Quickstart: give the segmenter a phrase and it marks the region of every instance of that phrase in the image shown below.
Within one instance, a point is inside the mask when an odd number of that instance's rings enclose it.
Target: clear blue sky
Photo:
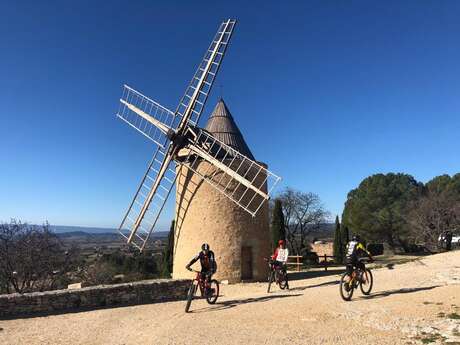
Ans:
[[[0,220],[7,221],[12,217],[35,223],[112,227],[119,224],[151,156],[153,144],[115,117],[122,85],[126,83],[174,110],[219,23],[227,17],[237,18],[238,24],[217,82],[224,85],[224,97],[256,158],[268,163],[271,169],[283,177],[282,185],[318,193],[332,214],[341,213],[347,193],[368,175],[381,172],[405,172],[424,182],[439,174],[460,172],[460,3],[455,1],[319,1],[221,1],[144,1],[0,1],[0,159]],[[219,92],[216,87],[205,111],[205,119],[215,105]],[[169,209],[165,217],[170,218],[173,211]]]

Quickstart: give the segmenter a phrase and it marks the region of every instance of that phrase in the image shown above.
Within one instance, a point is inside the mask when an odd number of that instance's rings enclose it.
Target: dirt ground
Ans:
[[[460,251],[426,257],[409,263],[395,265],[392,270],[385,267],[374,270],[374,289],[370,296],[364,296],[357,290],[350,303],[340,299],[338,282],[340,270],[331,270],[327,273],[316,271],[293,273],[289,291],[282,291],[275,287],[270,294],[266,294],[266,284],[256,283],[221,286],[221,296],[216,304],[211,306],[202,300],[193,301],[190,314],[184,314],[185,301],[100,310],[42,317],[0,321],[0,344],[261,344],[450,344],[460,344]]]

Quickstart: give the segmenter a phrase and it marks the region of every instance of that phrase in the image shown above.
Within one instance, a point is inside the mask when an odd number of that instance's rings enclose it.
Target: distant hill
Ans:
[[[62,238],[85,237],[89,238],[106,237],[121,238],[118,233],[117,229],[113,228],[84,227],[78,226],[70,226],[54,225],[50,225],[51,229]],[[319,239],[332,239],[334,236],[334,223],[322,223],[319,229],[313,231],[306,237],[310,240],[314,238]],[[164,238],[168,236],[169,231],[153,231],[151,238],[152,239]]]
[[[334,237],[335,225],[335,223],[324,223],[320,224],[319,229],[314,229],[307,237],[308,240],[311,241],[314,239],[326,240],[335,238]]]
[[[119,236],[117,229],[113,228],[84,227],[78,226],[49,225],[52,231],[53,231],[61,237],[75,237],[79,236],[84,237],[90,235],[94,236],[101,235],[101,236],[114,235]],[[168,231],[154,231],[152,235],[153,238],[163,238],[168,236]]]
[[[335,227],[335,223],[324,223],[320,225],[320,229],[312,236],[319,238],[329,238],[333,239],[334,237]]]
[[[108,233],[116,233],[118,229],[112,228],[104,228],[92,227],[74,226],[54,225],[50,225],[50,228],[56,233],[67,233],[78,232],[94,234],[103,233],[107,234]]]

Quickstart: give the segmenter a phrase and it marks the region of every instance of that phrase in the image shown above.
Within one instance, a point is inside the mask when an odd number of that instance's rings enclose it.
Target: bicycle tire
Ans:
[[[195,293],[195,287],[194,282],[193,280],[189,288],[187,295],[187,300],[185,310],[186,313],[188,313],[190,308],[193,297]]]
[[[219,284],[217,280],[213,279],[209,282],[209,284],[211,289],[214,289],[214,293],[211,296],[207,295],[206,298],[208,304],[215,304],[218,298],[219,294]]]
[[[274,272],[272,270],[269,274],[268,279],[268,284],[267,293],[271,292],[270,291],[270,288],[273,281],[274,276]]]
[[[363,278],[365,275],[365,279],[369,282],[368,283],[364,283],[368,288],[369,289],[364,289],[362,280],[361,282],[360,280],[360,288],[361,292],[365,295],[369,295],[372,289],[373,285],[373,276],[371,271],[370,271],[367,267],[363,273]]]
[[[339,286],[341,298],[345,301],[350,301],[353,295],[354,290],[354,286],[348,288],[349,290],[347,291],[345,287],[345,285],[349,285],[349,281],[344,280],[346,279],[344,278],[349,277],[350,280],[352,278],[347,274],[349,273],[343,273],[340,280],[340,288]]]
[[[287,274],[287,273],[282,272],[284,273],[282,273],[283,275],[283,279],[279,281],[279,285],[280,289],[284,290],[285,288],[289,289]]]

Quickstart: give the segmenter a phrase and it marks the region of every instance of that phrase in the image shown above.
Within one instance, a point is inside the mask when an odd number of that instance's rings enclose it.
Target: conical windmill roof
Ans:
[[[214,109],[207,122],[205,129],[222,142],[228,145],[242,154],[253,160],[255,160],[231,114],[223,99],[220,99]]]

